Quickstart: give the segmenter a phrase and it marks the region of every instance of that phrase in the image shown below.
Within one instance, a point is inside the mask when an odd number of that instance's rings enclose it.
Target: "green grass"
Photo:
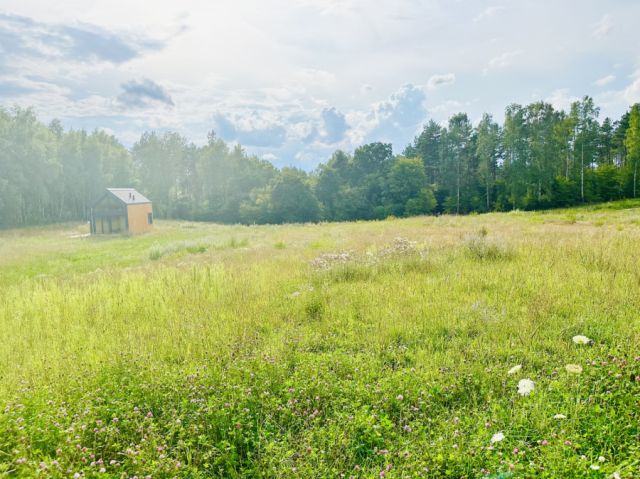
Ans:
[[[137,237],[92,238],[79,236],[86,231],[77,225],[0,232],[0,477],[300,477],[605,478],[616,472],[625,479],[640,475],[640,203],[629,202],[550,212],[428,217],[372,222],[287,226],[230,226],[158,221],[155,233]],[[536,386],[529,396],[518,395],[518,381],[531,378]],[[574,335],[586,335],[594,341],[584,346],[571,341]],[[566,364],[581,365],[581,374],[567,373]],[[491,444],[491,437],[500,431],[505,439]],[[523,368],[510,376],[507,372],[517,364]]]

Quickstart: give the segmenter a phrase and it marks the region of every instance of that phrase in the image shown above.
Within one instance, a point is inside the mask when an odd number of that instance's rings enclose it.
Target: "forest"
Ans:
[[[442,213],[465,214],[476,212],[543,209],[637,197],[640,156],[640,104],[634,104],[620,119],[599,118],[599,109],[587,95],[565,112],[545,102],[507,106],[502,125],[486,113],[475,127],[466,113],[454,114],[445,125],[430,120],[401,154],[394,154],[391,144],[380,142],[361,145],[352,152],[337,151],[310,173],[294,167],[279,168],[246,152],[240,145],[228,145],[211,130],[206,145],[198,146],[176,132],[145,132],[129,150],[112,135],[98,129],[93,132],[66,130],[58,119],[44,125],[32,109],[0,109],[0,227],[6,228],[88,219],[91,204],[106,186],[134,186],[153,200],[156,217],[226,223],[286,223],[372,219]]]

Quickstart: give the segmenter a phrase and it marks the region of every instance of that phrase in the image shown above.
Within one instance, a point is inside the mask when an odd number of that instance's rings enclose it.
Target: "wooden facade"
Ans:
[[[92,234],[136,234],[148,232],[153,229],[153,217],[152,204],[148,199],[132,188],[109,188],[92,207],[90,223]]]

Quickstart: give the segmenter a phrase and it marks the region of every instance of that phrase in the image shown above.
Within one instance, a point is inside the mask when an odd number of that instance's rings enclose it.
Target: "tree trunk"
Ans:
[[[486,187],[487,208],[487,211],[490,211],[490,191],[489,178],[487,178]]]
[[[583,203],[584,201],[584,144],[582,143],[581,164],[581,196]]]
[[[459,214],[460,204],[460,161],[458,158],[457,169],[457,205],[456,214]]]

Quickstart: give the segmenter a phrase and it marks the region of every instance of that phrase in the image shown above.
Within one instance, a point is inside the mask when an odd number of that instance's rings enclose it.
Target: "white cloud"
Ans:
[[[348,136],[353,146],[367,142],[379,141],[392,143],[396,150],[403,148],[411,140],[426,118],[426,96],[423,88],[410,84],[406,84],[389,96],[386,100],[374,103],[368,113],[361,111],[350,112],[347,118],[353,128],[348,132]]]
[[[562,89],[557,89],[552,92],[551,95],[546,98],[545,101],[553,105],[555,109],[568,111],[570,108],[572,103],[580,99],[576,96],[571,94],[569,88],[560,88]]]
[[[0,27],[0,107],[32,106],[45,122],[56,116],[72,128],[108,128],[129,145],[145,130],[170,128],[201,144],[217,119],[232,141],[245,141],[247,151],[258,156],[272,154],[279,164],[295,163],[298,152],[309,164],[326,158],[334,148],[352,149],[363,141],[393,141],[396,151],[410,141],[427,116],[445,123],[449,115],[464,110],[475,120],[487,111],[499,121],[507,103],[528,101],[537,89],[536,99],[549,95],[557,104],[566,104],[577,94],[594,94],[605,115],[616,119],[640,95],[639,74],[630,77],[624,87],[617,84],[638,66],[635,18],[640,17],[640,2],[619,2],[609,15],[596,14],[579,0],[522,2],[516,10],[501,0],[488,0],[482,3],[433,0],[315,0],[217,0],[156,1],[151,9],[144,0],[57,0],[3,0]],[[124,108],[118,98],[125,84],[147,78],[161,88],[146,83],[145,95],[138,108]],[[615,81],[592,76],[613,64]],[[460,5],[481,5],[472,9],[461,22]],[[52,33],[57,42],[47,43],[42,34]],[[84,33],[94,34],[91,42],[80,41]],[[69,43],[57,40],[71,34]],[[616,41],[601,41],[607,34]]]
[[[321,116],[322,120],[320,134],[321,141],[326,144],[335,144],[342,141],[349,127],[344,114],[333,107],[323,109]]]
[[[605,116],[613,116],[608,112],[613,111],[622,112],[628,110],[629,106],[640,101],[640,67],[631,75],[629,83],[621,89],[604,91],[594,97],[595,102],[605,110]]]
[[[503,68],[512,65],[513,59],[521,55],[524,52],[521,50],[514,50],[512,51],[508,51],[501,54],[492,58],[488,63],[489,67],[499,68]]]
[[[474,17],[473,22],[477,23],[483,20],[488,19],[492,17],[497,13],[505,9],[504,7],[499,5],[490,5],[484,9],[481,13]]]
[[[367,83],[366,83],[362,85],[360,90],[362,94],[367,94],[371,93],[374,89],[375,88],[371,85]]]
[[[596,86],[601,87],[605,86],[610,83],[616,79],[616,75],[610,74],[608,75],[603,77],[595,81],[594,84]]]
[[[442,74],[432,75],[429,79],[427,83],[427,89],[432,90],[441,86],[449,85],[454,83],[456,79],[455,73],[448,73],[446,74]]]
[[[623,96],[626,101],[630,104],[640,102],[640,68],[634,74],[631,83],[624,89]]]
[[[609,14],[605,14],[597,24],[593,32],[593,36],[600,39],[605,37],[609,35],[613,29],[614,25],[613,24],[613,20]]]

